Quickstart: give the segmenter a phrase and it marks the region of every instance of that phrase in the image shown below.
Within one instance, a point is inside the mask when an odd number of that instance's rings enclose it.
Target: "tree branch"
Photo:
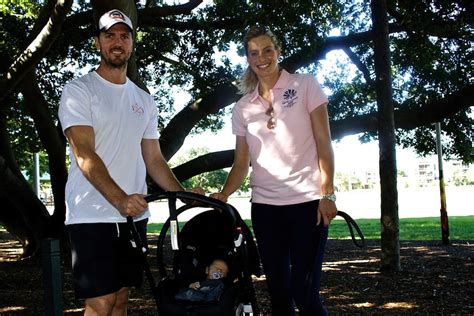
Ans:
[[[473,5],[467,1],[465,3],[462,1],[457,3],[460,7],[464,8],[464,11],[459,11],[455,19],[447,20],[437,17],[422,15],[423,13],[419,11],[419,16],[414,24],[410,19],[406,20],[404,15],[398,11],[396,5],[389,0],[387,10],[392,17],[407,31],[421,32],[427,35],[449,39],[462,39],[470,41],[474,40],[473,34],[467,27],[464,31],[460,30],[460,23],[468,25],[472,25],[474,20]],[[407,11],[412,12],[416,11],[415,5],[417,5],[417,2],[408,1],[405,3],[413,7],[403,7]],[[419,25],[419,21],[423,21],[423,25]]]
[[[44,56],[60,33],[61,25],[70,9],[73,1],[71,0],[58,0],[58,1],[47,23],[39,34],[35,39],[16,60],[10,67],[8,71],[0,78],[0,103],[4,100],[7,95],[12,92],[15,87],[22,79]]]
[[[426,104],[417,109],[404,109],[403,104],[398,111],[394,111],[395,127],[404,130],[410,130],[422,126],[438,122],[445,118],[453,115],[461,111],[465,110],[474,105],[474,85],[469,85],[449,95],[442,99],[436,100]],[[377,113],[367,114],[331,122],[331,134],[334,139],[339,139],[345,136],[366,132],[377,132]]]
[[[395,126],[397,129],[410,130],[420,126],[432,124],[466,109],[474,105],[474,85],[470,85],[442,99],[436,100],[426,104],[416,110],[398,110],[394,112]],[[232,150],[210,153],[189,161],[182,165],[173,169],[179,180],[183,181],[201,173],[208,172],[225,168],[232,167],[234,151]],[[331,134],[333,140],[341,139],[345,136],[366,132],[371,132],[373,133],[377,131],[377,113],[368,114],[339,120],[331,122]]]
[[[218,110],[226,107],[239,99],[238,90],[232,83],[227,83],[215,87],[214,90],[205,95],[202,99],[193,103],[198,108],[186,107],[174,117],[161,133],[160,143],[165,157],[169,159],[177,152],[184,142],[184,140],[197,122],[202,119],[209,113],[217,113]],[[299,68],[306,66],[317,59],[324,58],[325,54],[330,51],[336,49],[342,49],[362,44],[372,40],[372,33],[369,31],[345,36],[329,37],[324,44],[318,46],[314,45],[306,47],[299,52],[282,61],[281,66],[291,72]],[[354,119],[364,123],[363,126],[371,126],[374,122],[372,117],[359,117]],[[400,31],[398,25],[392,25],[390,32]],[[361,132],[354,132],[361,127],[358,122],[352,134]],[[351,124],[345,127],[349,130],[352,130]],[[335,133],[339,133],[336,129]]]
[[[194,9],[200,5],[204,1],[200,0],[191,0],[187,3],[178,5],[157,7],[148,8],[140,10],[139,11],[140,20],[147,21],[151,21],[157,17],[161,16],[180,15],[187,15],[191,14]]]
[[[185,4],[173,6],[153,7],[148,7],[143,9],[137,10],[137,26],[142,27],[166,27],[181,30],[197,29],[200,25],[195,21],[179,22],[160,19],[162,17],[166,17],[172,15],[188,15],[192,13],[191,11],[201,4],[203,0],[194,0]],[[93,19],[93,10],[88,10],[90,11],[79,12],[68,17],[64,22],[64,30],[67,32],[78,29],[80,27],[90,24]],[[221,26],[229,25],[226,20],[218,23]]]
[[[366,65],[364,65],[358,56],[348,47],[349,48],[344,48],[343,50],[349,58],[356,66],[362,73],[366,81],[369,86],[374,87],[374,82],[371,77],[370,72]]]
[[[237,88],[231,84],[224,85],[221,85],[206,95],[201,99],[187,106],[172,118],[166,127],[166,128],[161,131],[160,142],[162,148],[163,156],[168,160],[179,150],[188,134],[197,123],[200,120],[209,114],[217,113],[219,110],[236,101],[239,97]]]
[[[222,169],[231,166],[233,162],[234,158],[234,150],[228,150],[222,151],[209,153],[198,157],[187,162],[177,167],[173,168],[173,172],[176,176],[179,181],[184,181],[190,178],[189,170],[192,170],[195,175],[201,174],[205,172]]]
[[[54,219],[62,223],[65,218],[65,194],[64,189],[67,179],[66,152],[66,148],[64,140],[60,138],[58,130],[54,124],[53,116],[50,112],[46,101],[38,85],[36,75],[31,71],[22,81],[19,86],[21,92],[24,96],[25,106],[34,121],[38,135],[48,155],[49,171],[51,178],[51,182],[54,199]]]
[[[48,230],[49,214],[46,208],[39,200],[33,192],[26,180],[15,175],[14,171],[11,170],[2,156],[0,154],[0,179],[3,179],[0,182],[0,197],[5,198],[14,205],[16,210],[19,210],[24,221],[28,227],[34,234],[37,241],[51,233]]]
[[[226,83],[215,87],[214,90],[208,93],[199,100],[186,107],[177,114],[162,131],[160,141],[164,157],[169,159],[177,152],[184,142],[184,140],[195,125],[198,122],[210,113],[216,113],[221,109],[235,102],[241,97],[238,93],[238,90],[233,83]],[[330,50],[339,48],[343,48],[349,45],[356,45],[372,39],[369,31],[364,33],[328,38],[324,44],[317,47],[311,46],[306,48],[284,60],[281,64],[283,68],[291,71],[307,65],[316,59],[324,56]]]

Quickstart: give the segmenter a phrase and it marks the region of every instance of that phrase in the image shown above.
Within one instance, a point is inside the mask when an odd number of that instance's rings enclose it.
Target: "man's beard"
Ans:
[[[110,67],[111,68],[116,68],[120,69],[125,68],[128,62],[129,56],[122,58],[111,58],[107,56],[102,52],[101,53],[102,61],[104,61],[106,65]]]

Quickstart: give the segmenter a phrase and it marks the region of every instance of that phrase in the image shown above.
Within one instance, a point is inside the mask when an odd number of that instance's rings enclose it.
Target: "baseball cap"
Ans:
[[[118,23],[122,23],[128,26],[133,33],[133,27],[130,18],[120,11],[116,9],[113,9],[103,14],[99,20],[99,31],[105,31],[112,27],[114,25]]]

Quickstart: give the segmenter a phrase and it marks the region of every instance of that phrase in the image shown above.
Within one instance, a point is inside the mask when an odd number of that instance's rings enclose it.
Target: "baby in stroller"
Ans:
[[[251,305],[254,312],[258,312],[251,275],[260,276],[260,265],[258,253],[251,231],[240,217],[236,209],[231,206],[209,198],[199,197],[199,202],[205,205],[186,204],[177,209],[173,205],[170,209],[170,217],[163,226],[158,239],[156,256],[160,280],[156,286],[152,285],[152,290],[158,309],[159,315],[170,316],[194,315],[207,316],[230,316],[241,315],[238,311]],[[183,212],[195,207],[207,208],[209,206],[213,207],[194,216],[177,231],[178,240],[175,244],[179,245],[178,249],[173,248],[173,255],[163,256],[171,250],[164,246],[171,244],[167,241],[174,234],[168,234],[168,229],[173,227],[172,219]],[[194,198],[194,195],[179,193],[178,198]],[[172,258],[172,263],[165,264],[165,258]]]
[[[181,300],[199,302],[210,302],[218,300],[223,292],[225,287],[224,281],[228,274],[229,270],[229,266],[224,259],[216,258],[206,268],[206,279],[202,281],[197,281],[190,284],[189,287],[179,290],[175,297],[177,300]]]

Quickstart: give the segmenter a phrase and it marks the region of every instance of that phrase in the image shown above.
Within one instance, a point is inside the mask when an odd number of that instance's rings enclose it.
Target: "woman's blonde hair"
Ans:
[[[248,54],[248,44],[251,39],[264,35],[269,37],[277,50],[279,51],[281,50],[279,42],[275,36],[271,31],[266,28],[258,26],[252,26],[247,32],[243,39],[243,43],[245,50],[246,57]],[[246,69],[240,78],[237,84],[240,93],[244,95],[253,91],[256,87],[258,82],[258,78],[249,65]]]

